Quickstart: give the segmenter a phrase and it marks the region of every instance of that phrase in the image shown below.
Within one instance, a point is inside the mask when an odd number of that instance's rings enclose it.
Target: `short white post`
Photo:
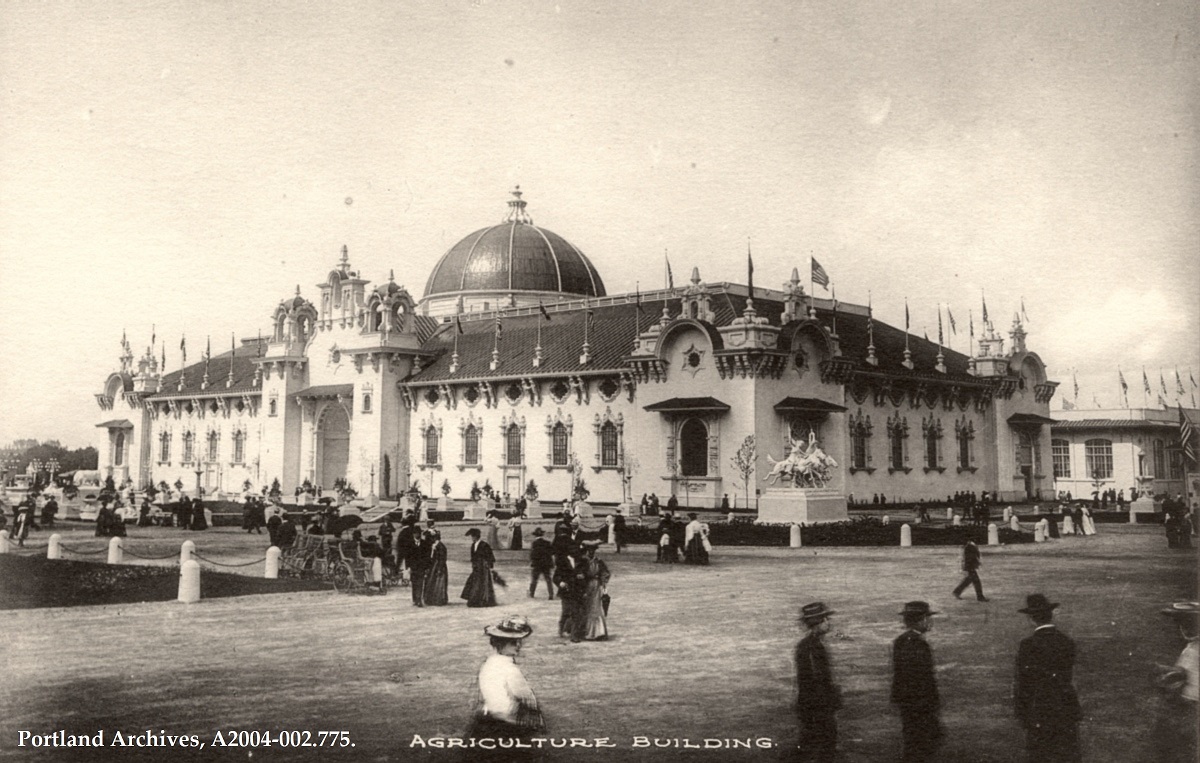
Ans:
[[[275,546],[272,546],[267,549],[266,556],[264,577],[268,579],[277,579],[279,576],[279,570],[281,553],[281,549]]]
[[[1129,524],[1136,524],[1136,514],[1135,510],[1131,507],[1129,511]]]
[[[9,553],[10,547],[9,541],[10,535],[7,530],[0,530],[0,554],[5,554]]]
[[[1034,508],[1034,513],[1036,514],[1041,514],[1040,505],[1035,505]]]
[[[383,563],[381,558],[375,557],[372,564],[371,573],[371,582],[377,584],[383,583]]]
[[[178,601],[186,603],[194,603],[200,600],[200,564],[193,559],[189,559],[182,564],[178,595]]]
[[[727,521],[732,524],[735,520],[735,515],[732,511],[728,513],[727,517]]]
[[[946,510],[946,519],[951,520],[954,515],[953,507],[948,507]]]
[[[1018,518],[1014,515],[1009,519],[1010,525],[1010,529],[1015,531],[1019,531],[1020,529]]]
[[[988,545],[1000,545],[999,539],[998,526],[994,523],[990,523],[988,526]]]
[[[884,525],[888,525],[890,522],[890,518],[887,514],[882,517],[881,523]]]
[[[793,522],[790,527],[789,544],[791,548],[798,548],[802,547],[802,540],[801,529],[799,525]]]
[[[1034,538],[1035,543],[1041,543],[1045,541],[1045,536],[1043,524],[1039,522],[1035,525]]]
[[[49,537],[47,551],[47,559],[61,559],[61,534],[55,533]]]
[[[961,516],[957,514],[954,514],[952,520],[952,525],[956,527],[961,526]]]
[[[121,564],[123,560],[123,539],[120,537],[114,537],[110,539],[108,551],[107,564]]]
[[[606,545],[615,547],[616,543],[615,530],[615,520],[614,516],[610,514],[605,517],[605,521],[607,526],[606,531]]]
[[[181,545],[180,562],[181,566],[192,559],[195,546],[194,541],[188,540]]]
[[[1003,511],[1003,522],[1008,523],[1012,517],[1013,512],[1011,507],[1006,507]]]
[[[912,547],[911,526],[906,523],[901,526],[900,541],[900,547]]]

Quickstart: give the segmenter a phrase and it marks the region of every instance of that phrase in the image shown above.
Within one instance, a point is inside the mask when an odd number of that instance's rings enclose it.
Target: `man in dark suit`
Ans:
[[[795,654],[797,677],[797,701],[796,710],[800,728],[800,750],[803,760],[828,761],[835,759],[837,744],[837,729],[835,713],[841,706],[840,691],[833,681],[829,657],[821,638],[830,630],[830,618],[835,612],[826,608],[821,601],[802,606],[800,622],[808,629],[808,634],[796,645]]]
[[[544,537],[545,531],[540,527],[533,530],[533,540],[530,550],[531,581],[529,588],[529,597],[534,597],[539,579],[544,577],[550,600],[554,600],[554,585],[552,579],[555,567],[554,549],[550,541]]]
[[[1056,629],[1052,622],[1053,612],[1059,605],[1051,602],[1042,594],[1027,595],[1027,606],[1019,611],[1028,615],[1035,625],[1034,634],[1021,641],[1017,654],[1014,690],[1015,714],[1026,731],[1027,760],[1038,763],[1081,760],[1078,731],[1081,709],[1073,683],[1074,642]]]
[[[940,701],[934,671],[932,652],[924,636],[932,624],[931,618],[935,613],[925,601],[907,602],[901,614],[907,630],[893,641],[893,680],[890,701],[897,706],[901,715],[903,734],[903,761],[926,761],[933,755],[940,744],[943,734],[939,718]]]
[[[968,539],[963,549],[963,555],[962,568],[966,574],[964,578],[953,591],[954,598],[961,598],[961,593],[970,584],[974,586],[978,602],[984,602],[988,601],[983,592],[981,582],[977,571],[981,564],[980,552],[974,541]]]
[[[425,577],[429,569],[432,541],[416,527],[414,521],[409,525],[412,541],[407,554],[407,564],[410,571],[410,582],[413,606],[424,607],[424,587]],[[405,533],[403,528],[401,534]]]

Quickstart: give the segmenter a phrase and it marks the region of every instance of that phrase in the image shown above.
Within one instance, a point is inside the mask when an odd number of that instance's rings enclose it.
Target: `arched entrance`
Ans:
[[[330,403],[325,408],[321,416],[317,434],[319,448],[316,475],[316,483],[326,489],[331,489],[335,480],[346,477],[349,453],[349,418],[343,406],[335,403]]]
[[[708,475],[708,426],[698,418],[689,418],[682,426],[680,430],[680,468],[682,476],[689,477],[702,477]]]

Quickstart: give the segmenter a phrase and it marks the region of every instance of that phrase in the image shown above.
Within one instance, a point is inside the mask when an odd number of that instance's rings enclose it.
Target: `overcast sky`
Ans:
[[[567,238],[592,258],[611,293],[662,286],[664,248],[680,281],[695,264],[705,280],[744,280],[746,243],[753,244],[756,285],[777,287],[812,255],[822,261],[843,301],[873,302],[879,319],[901,325],[907,295],[916,332],[936,332],[936,305],[950,304],[960,328],[951,345],[965,352],[968,309],[978,326],[981,292],[998,329],[1006,330],[1024,298],[1030,341],[1069,397],[1076,368],[1082,403],[1117,404],[1119,362],[1139,405],[1143,365],[1157,391],[1160,367],[1173,396],[1175,370],[1200,375],[1200,200],[1196,126],[1200,5],[1193,1],[1017,2],[526,2],[515,0],[289,3],[6,0],[0,17],[0,444],[17,437],[57,438],[72,446],[98,442],[96,393],[116,364],[123,329],[140,356],[154,327],[174,370],[184,332],[194,361],[209,334],[217,351],[268,326],[272,308],[299,284],[309,298],[347,244],[352,265],[376,281],[390,270],[418,296],[436,260],[466,233],[501,220],[510,188],[520,183],[535,222]]]

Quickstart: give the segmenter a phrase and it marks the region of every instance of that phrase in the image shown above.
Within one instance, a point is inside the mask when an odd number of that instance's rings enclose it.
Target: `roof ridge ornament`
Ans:
[[[343,275],[346,274],[349,268],[348,251],[348,246],[344,244],[341,250],[341,258],[338,265],[338,269]]]
[[[509,222],[527,224],[533,225],[533,220],[525,210],[528,203],[521,198],[523,194],[518,183],[510,193],[514,196],[514,199],[507,202],[509,209],[509,214],[505,217],[504,222]]]

